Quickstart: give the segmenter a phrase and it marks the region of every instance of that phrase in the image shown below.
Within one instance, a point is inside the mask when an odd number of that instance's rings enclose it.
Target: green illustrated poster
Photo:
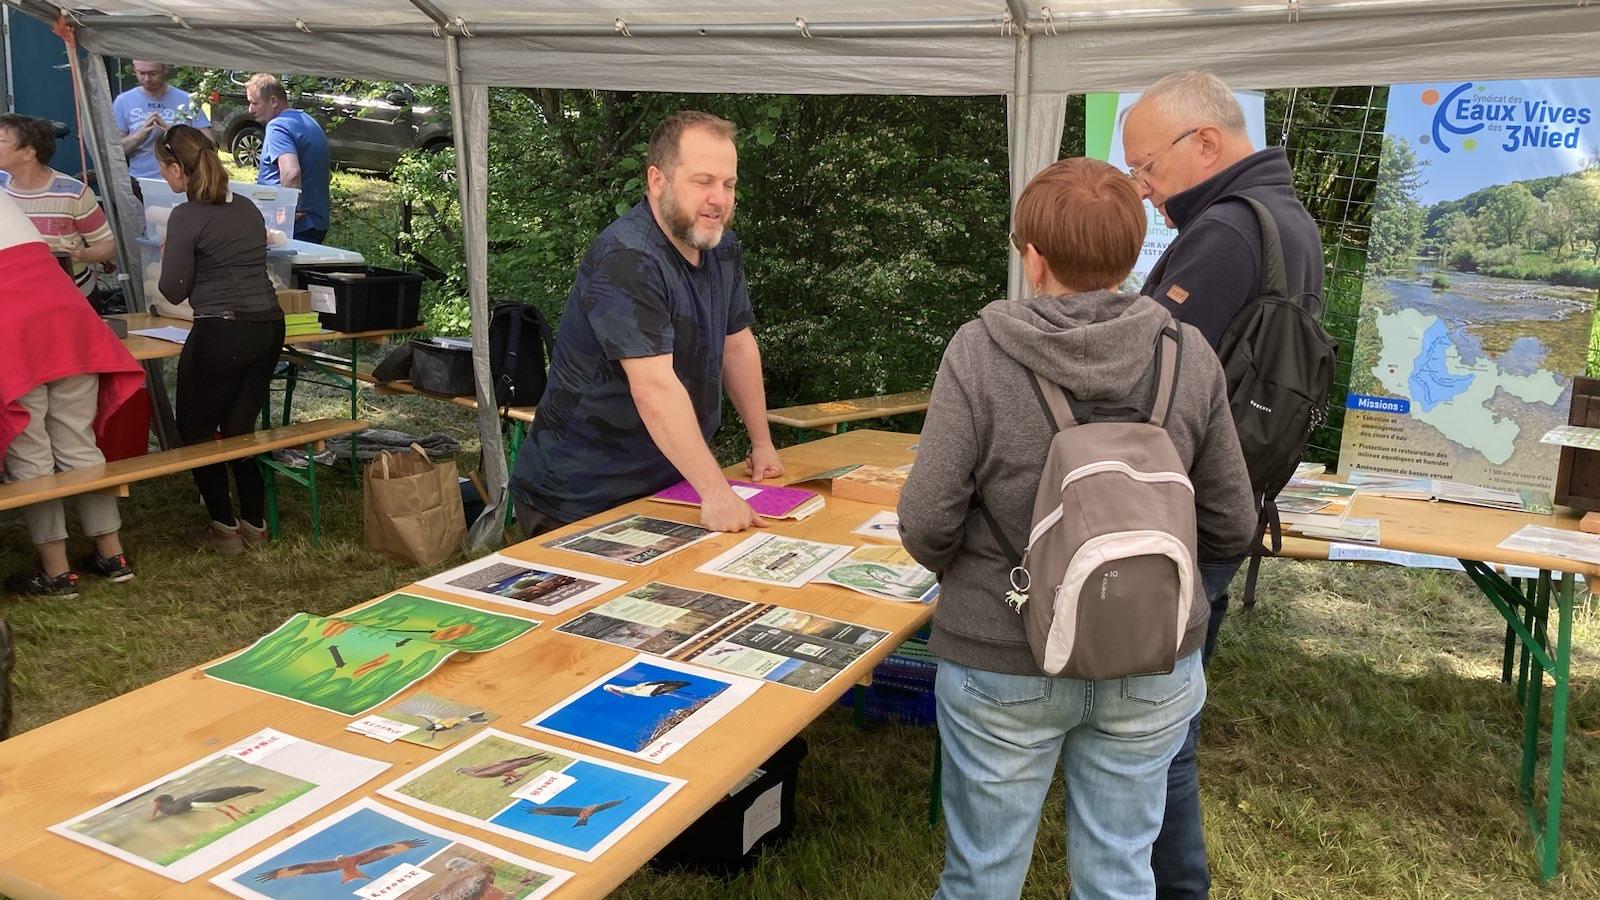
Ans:
[[[343,620],[362,624],[391,633],[408,635],[455,649],[471,652],[484,652],[495,649],[537,627],[537,621],[484,611],[471,607],[404,593],[397,593],[342,616]]]
[[[480,652],[495,649],[538,626],[537,622],[405,594],[396,594],[340,618],[326,618],[300,613],[240,653],[203,670],[210,677],[349,716],[360,715],[423,679],[457,651]]]

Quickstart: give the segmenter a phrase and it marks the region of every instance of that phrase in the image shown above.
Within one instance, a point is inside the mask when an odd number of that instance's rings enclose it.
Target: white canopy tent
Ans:
[[[1009,95],[1012,196],[1059,152],[1067,93],[1139,89],[1176,69],[1203,65],[1239,88],[1372,84],[1453,79],[1600,75],[1600,5],[1587,0],[1052,0],[939,0],[875,7],[852,0],[338,0],[3,0],[39,18],[53,20],[64,11],[74,23],[79,45],[95,53],[230,68],[447,83],[451,86],[485,465],[494,499],[504,503],[507,475],[488,372],[485,215],[488,87],[494,85],[680,92],[861,93],[940,95]],[[91,136],[111,186],[127,182],[120,151],[102,128]],[[94,120],[110,122],[104,78],[83,79]],[[1022,287],[1013,258],[1011,292]]]

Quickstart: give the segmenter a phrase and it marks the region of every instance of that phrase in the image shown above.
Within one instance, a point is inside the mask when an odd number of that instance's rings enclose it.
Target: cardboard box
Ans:
[[[831,494],[836,498],[857,500],[893,507],[897,505],[910,468],[891,469],[867,465],[863,465],[851,472],[833,479],[831,485]]]
[[[279,289],[276,295],[280,306],[285,314],[306,313],[312,312],[310,295],[309,291],[302,289]]]

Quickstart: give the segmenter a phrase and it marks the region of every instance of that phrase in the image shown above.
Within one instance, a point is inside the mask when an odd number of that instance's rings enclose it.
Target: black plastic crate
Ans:
[[[344,271],[306,271],[298,273],[299,279],[312,294],[312,305],[318,312],[323,327],[342,332],[354,332],[391,329],[412,330],[421,324],[420,306],[423,275],[378,267],[354,267]],[[334,312],[326,311],[331,299]]]
[[[795,829],[795,799],[800,763],[808,753],[808,745],[802,737],[795,737],[730,794],[722,799],[650,861],[655,868],[687,868],[720,875],[729,875],[752,866],[762,849],[783,843]],[[746,847],[747,837],[753,842]]]

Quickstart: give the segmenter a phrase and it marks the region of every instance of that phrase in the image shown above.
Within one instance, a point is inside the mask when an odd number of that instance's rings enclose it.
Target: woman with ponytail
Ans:
[[[233,196],[213,143],[203,132],[185,125],[175,125],[156,141],[156,154],[164,179],[174,191],[187,194],[189,201],[173,209],[162,254],[161,293],[174,304],[189,300],[195,319],[178,364],[176,417],[179,434],[185,445],[253,432],[285,337],[284,319],[266,268],[267,235],[261,212],[249,199]],[[240,505],[235,517],[225,464],[196,468],[194,477],[212,521],[193,535],[200,546],[231,555],[265,543],[265,483],[254,458],[231,462]]]

